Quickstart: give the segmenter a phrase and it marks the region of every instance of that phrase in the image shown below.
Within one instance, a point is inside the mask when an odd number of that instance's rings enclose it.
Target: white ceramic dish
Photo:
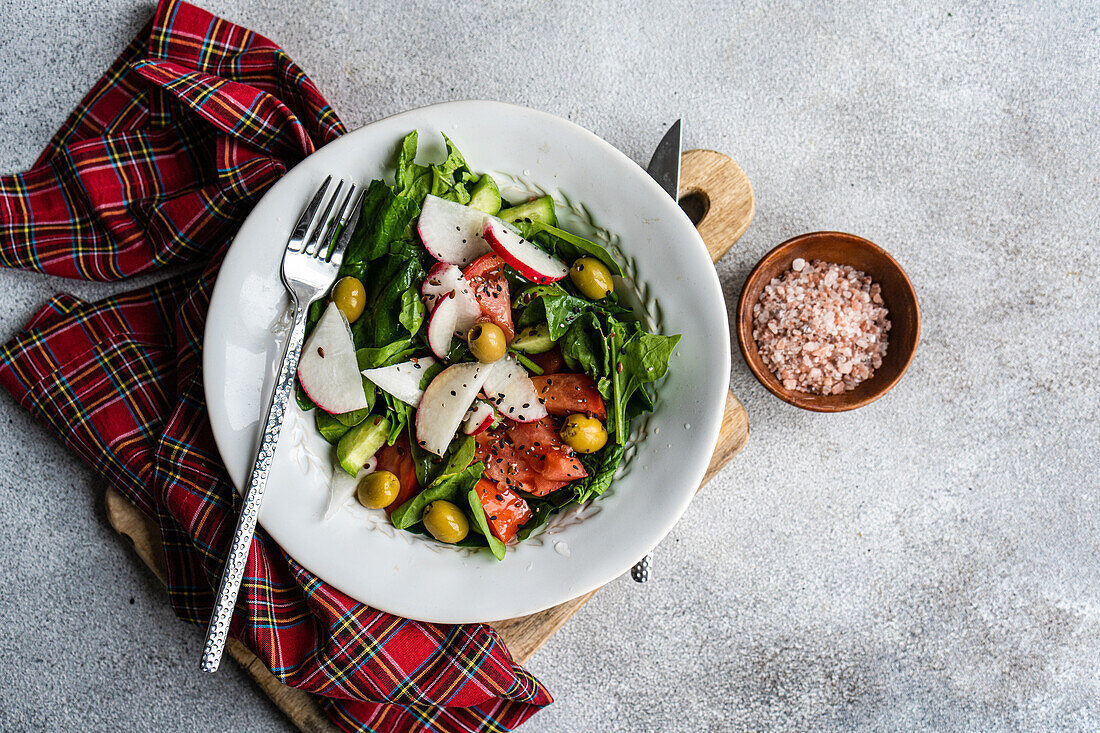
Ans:
[[[475,170],[491,172],[506,195],[549,190],[559,200],[559,212],[571,227],[591,227],[623,253],[640,302],[663,334],[683,333],[666,378],[657,385],[657,411],[634,426],[636,445],[609,493],[552,521],[546,532],[510,549],[503,563],[484,552],[462,551],[393,529],[381,512],[370,512],[351,502],[328,521],[322,519],[331,473],[331,448],[314,429],[312,417],[292,406],[282,433],[259,519],[265,530],[301,564],[337,588],[371,606],[406,617],[444,623],[491,621],[537,612],[583,594],[622,574],[667,534],[689,504],[711,458],[728,386],[731,349],[726,310],[717,276],[700,236],[682,211],[640,167],[610,145],[577,125],[545,113],[495,102],[465,101],[431,106],[399,114],[351,132],[308,157],[271,188],[246,219],[226,257],[214,290],[205,332],[204,385],[214,435],[224,463],[238,490],[244,484],[258,440],[261,398],[270,395],[288,302],[278,276],[282,250],[294,221],[322,179],[329,174],[365,184],[379,176],[391,181],[397,143],[410,129],[420,130],[421,159],[442,159],[441,131],[453,140]]]

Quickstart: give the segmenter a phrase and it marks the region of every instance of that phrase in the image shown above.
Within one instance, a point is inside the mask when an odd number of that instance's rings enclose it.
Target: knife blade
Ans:
[[[674,201],[678,201],[682,139],[682,120],[678,119],[668,130],[656,148],[647,168],[649,175],[656,180]]]
[[[647,168],[647,172],[665,191],[673,200],[678,202],[678,196],[681,166],[682,134],[682,118],[673,123],[657,146]],[[650,577],[651,555],[647,555],[631,568],[631,578],[638,583],[646,583]]]

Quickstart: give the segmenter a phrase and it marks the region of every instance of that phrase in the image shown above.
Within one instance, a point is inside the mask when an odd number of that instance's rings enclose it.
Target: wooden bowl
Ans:
[[[764,256],[750,273],[740,295],[737,316],[737,336],[742,354],[752,372],[765,388],[781,399],[800,408],[821,412],[837,412],[851,410],[873,402],[898,384],[913,358],[920,336],[920,309],[912,283],[901,267],[888,253],[868,240],[847,233],[823,231],[799,235],[782,243]],[[850,266],[865,273],[879,284],[891,324],[887,352],[882,364],[871,377],[852,390],[836,395],[821,395],[786,389],[763,361],[753,337],[753,309],[766,285],[787,270],[797,257],[807,261],[820,260]]]

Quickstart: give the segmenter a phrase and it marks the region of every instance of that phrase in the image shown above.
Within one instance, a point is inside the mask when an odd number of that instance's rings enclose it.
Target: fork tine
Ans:
[[[361,205],[366,192],[364,188],[355,199],[351,206],[347,209],[343,218],[340,223],[341,227],[337,239],[328,256],[329,261],[335,260],[340,263],[350,238],[346,235],[348,227],[353,227],[357,224],[358,216],[361,211]]]
[[[327,261],[331,255],[338,229],[345,217],[345,212],[349,201],[356,191],[356,186],[352,184],[340,205],[330,218],[327,223],[326,229],[317,249],[313,256]]]
[[[330,174],[323,182],[310,202],[302,213],[287,243],[287,250],[294,252],[299,251],[308,229],[332,179]]]
[[[321,236],[326,224],[330,218],[333,207],[339,197],[340,192],[344,185],[344,181],[340,180],[328,201],[321,215],[315,219],[316,222],[305,245],[302,249],[303,253],[311,256],[315,256],[320,247]]]

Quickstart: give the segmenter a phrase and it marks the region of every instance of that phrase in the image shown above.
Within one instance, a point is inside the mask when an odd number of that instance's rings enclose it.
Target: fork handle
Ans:
[[[286,412],[290,404],[291,393],[304,339],[307,308],[298,307],[285,349],[263,426],[261,442],[253,465],[240,515],[221,577],[218,591],[208,628],[201,660],[201,670],[212,673],[218,669],[227,639],[237,597],[244,573],[271,464]]]

